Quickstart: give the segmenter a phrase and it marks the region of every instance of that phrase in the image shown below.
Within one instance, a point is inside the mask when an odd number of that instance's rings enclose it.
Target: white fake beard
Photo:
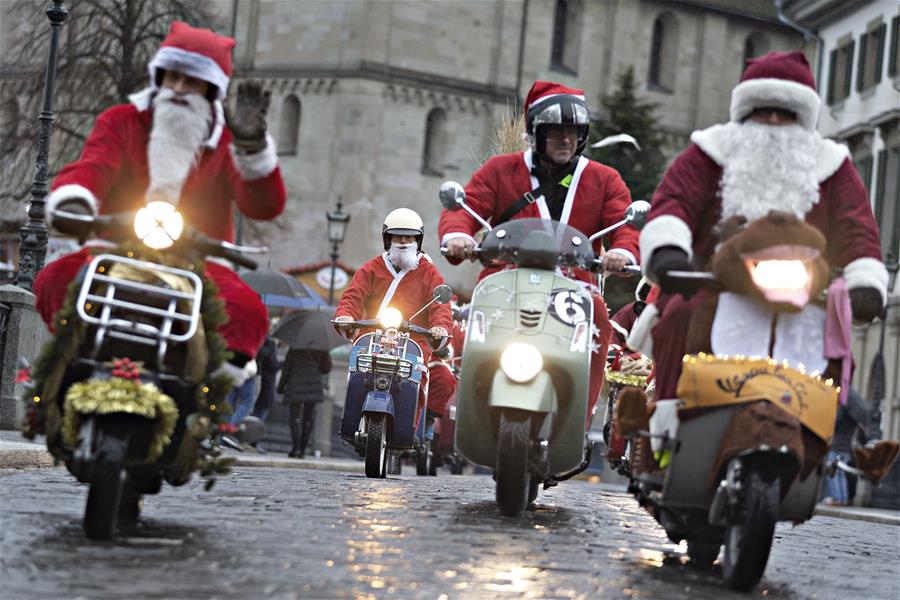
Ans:
[[[401,270],[415,270],[419,264],[419,256],[416,244],[400,244],[392,243],[389,250],[389,259],[393,265]]]
[[[171,89],[161,88],[153,100],[153,122],[148,145],[148,165],[150,184],[148,190],[148,198],[163,199],[177,204],[183,186],[191,170],[198,160],[204,143],[209,136],[212,117],[212,108],[210,102],[201,94],[188,94],[179,96]],[[173,102],[174,97],[184,101],[187,105]]]
[[[732,124],[726,147],[726,161],[721,182],[722,220],[739,214],[751,221],[763,217],[772,210],[790,212],[802,220],[819,200],[819,185],[816,175],[816,134],[797,125],[773,126],[748,121],[740,124]]]

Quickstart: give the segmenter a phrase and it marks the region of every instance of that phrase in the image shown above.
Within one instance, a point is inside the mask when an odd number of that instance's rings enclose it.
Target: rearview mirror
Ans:
[[[456,211],[464,205],[466,195],[462,186],[458,183],[454,181],[446,181],[441,186],[439,190],[439,199],[443,208],[450,211]]]
[[[452,298],[452,289],[449,285],[443,284],[436,287],[433,292],[433,297],[438,303],[442,304],[446,304],[450,302]]]
[[[641,230],[646,223],[647,215],[650,209],[650,203],[645,200],[635,200],[626,210],[625,215],[625,219],[630,225],[636,229]]]

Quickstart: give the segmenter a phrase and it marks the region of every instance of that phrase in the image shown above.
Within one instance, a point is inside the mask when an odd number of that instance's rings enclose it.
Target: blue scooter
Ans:
[[[354,342],[350,353],[348,383],[341,425],[341,437],[352,446],[365,460],[365,475],[371,478],[382,478],[386,476],[388,453],[424,452],[424,414],[425,406],[418,410],[419,389],[422,381],[422,374],[427,370],[421,347],[409,337],[410,333],[424,334],[430,338],[434,349],[440,349],[448,343],[448,337],[434,339],[428,329],[412,324],[411,320],[434,302],[445,304],[450,301],[452,290],[447,284],[435,287],[433,299],[407,321],[397,309],[388,306],[377,319],[332,322],[336,325],[350,329],[375,329],[359,336]],[[415,427],[418,415],[419,427]]]

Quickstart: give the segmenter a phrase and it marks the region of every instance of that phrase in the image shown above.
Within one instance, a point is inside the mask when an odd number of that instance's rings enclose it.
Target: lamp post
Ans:
[[[59,30],[67,18],[68,12],[62,5],[64,0],[53,0],[53,4],[45,10],[51,26],[51,34],[49,48],[49,56],[45,75],[39,128],[35,174],[31,188],[31,202],[28,211],[28,221],[20,230],[21,242],[17,285],[30,291],[36,274],[43,266],[46,254],[48,235],[45,223],[45,201],[47,190],[49,145],[53,127],[54,118],[52,107],[56,70]]]
[[[336,210],[326,212],[328,223],[328,237],[332,245],[331,258],[331,268],[329,286],[329,306],[334,306],[334,298],[335,278],[337,263],[339,256],[339,249],[344,239],[347,225],[350,219],[350,215],[342,211],[342,200],[340,196],[338,199]]]

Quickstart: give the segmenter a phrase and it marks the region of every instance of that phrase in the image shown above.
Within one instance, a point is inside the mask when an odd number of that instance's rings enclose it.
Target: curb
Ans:
[[[241,456],[237,456],[228,453],[225,457],[235,459],[233,467],[262,467],[292,469],[319,470],[324,471],[336,471],[352,473],[365,473],[365,463],[353,461],[339,461],[315,459],[288,459]]]
[[[52,468],[56,466],[52,455],[45,449],[39,446],[32,444],[16,444],[4,443],[0,449],[0,469],[21,469]]]
[[[889,514],[891,511],[878,509],[854,508],[849,509],[841,507],[817,506],[814,511],[814,515],[853,520],[863,521],[896,526],[900,526],[900,513]]]

